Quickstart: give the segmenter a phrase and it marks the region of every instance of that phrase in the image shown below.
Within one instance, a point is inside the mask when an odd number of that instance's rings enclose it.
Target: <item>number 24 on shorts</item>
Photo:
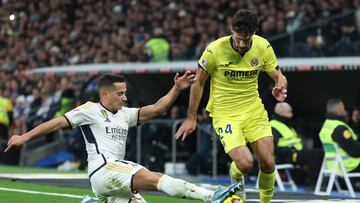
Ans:
[[[227,124],[225,129],[225,133],[228,134],[232,134],[232,131],[231,124]],[[218,133],[220,134],[224,131],[223,130],[220,126],[218,129]]]

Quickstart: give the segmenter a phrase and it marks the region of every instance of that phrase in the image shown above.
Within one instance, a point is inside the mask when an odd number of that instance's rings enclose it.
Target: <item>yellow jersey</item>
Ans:
[[[0,124],[2,124],[6,126],[9,126],[10,122],[10,117],[9,119],[8,113],[13,111],[13,106],[10,100],[6,98],[4,98],[0,96]]]
[[[258,93],[258,78],[260,71],[270,72],[274,70],[278,65],[277,59],[272,47],[267,40],[257,35],[252,35],[252,44],[249,50],[242,55],[235,50],[232,46],[231,36],[222,37],[210,43],[203,53],[197,64],[211,75],[210,90],[209,100],[206,109],[210,112],[210,116],[215,117],[224,117],[240,115],[249,112],[263,104],[262,103]]]

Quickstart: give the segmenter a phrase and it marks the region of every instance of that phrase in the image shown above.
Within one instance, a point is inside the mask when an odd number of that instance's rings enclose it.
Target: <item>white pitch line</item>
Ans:
[[[19,189],[8,188],[0,187],[0,190],[6,191],[19,192],[24,193],[37,194],[53,196],[58,196],[74,198],[82,199],[85,196],[79,195],[66,194],[58,193],[53,193],[45,192],[35,191]]]
[[[70,179],[83,180],[87,180],[88,178],[87,174],[18,174],[4,173],[0,173],[0,177],[4,178],[8,178],[25,179]]]
[[[274,203],[278,202],[285,203],[337,203],[341,201],[341,203],[360,203],[360,200],[350,199],[338,199],[320,200],[297,200],[291,199],[293,200],[285,199],[273,199],[269,202]],[[259,202],[259,199],[246,199],[247,202]]]

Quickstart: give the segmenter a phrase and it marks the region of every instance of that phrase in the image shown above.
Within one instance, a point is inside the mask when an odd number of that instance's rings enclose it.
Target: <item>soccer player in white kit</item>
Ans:
[[[9,139],[6,151],[15,146],[20,146],[34,137],[41,135],[47,134],[58,129],[72,127],[80,127],[85,140],[88,157],[88,173],[93,191],[101,202],[113,203],[137,203],[145,201],[138,192],[142,190],[162,191],[172,196],[203,200],[203,201],[208,202],[220,203],[232,192],[238,189],[239,185],[235,184],[229,186],[215,191],[205,189],[180,179],[173,178],[164,174],[153,172],[138,164],[124,160],[127,135],[129,127],[136,126],[166,111],[173,103],[181,91],[189,87],[194,81],[194,75],[187,71],[181,78],[177,73],[174,79],[175,84],[169,92],[154,104],[139,108],[128,108],[123,105],[127,101],[126,92],[126,82],[123,76],[115,74],[107,74],[100,77],[98,81],[98,86],[100,99],[99,103],[88,102],[68,112],[63,116],[53,119],[42,124],[22,135],[14,135]]]

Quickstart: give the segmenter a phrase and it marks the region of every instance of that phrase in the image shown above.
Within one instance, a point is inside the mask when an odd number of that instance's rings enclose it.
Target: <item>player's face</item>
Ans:
[[[345,106],[342,101],[339,105],[338,110],[339,115],[342,116],[347,116],[347,113],[345,109]]]
[[[233,46],[236,50],[237,51],[242,54],[246,52],[250,47],[252,42],[252,35],[248,35],[243,32],[237,32],[233,31],[232,40],[233,38]]]
[[[287,106],[284,112],[284,117],[291,119],[293,116],[293,112],[291,107],[289,106]]]
[[[124,82],[117,82],[113,84],[114,88],[113,90],[109,91],[108,97],[109,101],[109,105],[110,104],[112,109],[116,111],[117,110],[121,109],[125,104],[127,102],[126,91],[126,83]]]

